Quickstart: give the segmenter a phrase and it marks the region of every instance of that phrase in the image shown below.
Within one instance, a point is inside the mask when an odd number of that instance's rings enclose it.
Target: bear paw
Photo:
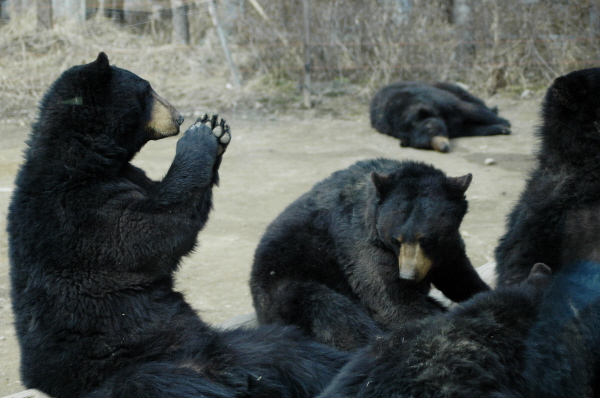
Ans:
[[[218,149],[217,156],[221,156],[225,151],[231,139],[231,133],[229,125],[220,117],[216,114],[208,113],[198,118],[194,126],[198,126],[201,124],[203,124],[210,128],[217,139],[219,144]]]
[[[502,127],[500,129],[501,133],[499,134],[507,135],[511,134],[510,125],[502,125]]]
[[[502,118],[498,118],[500,119],[500,124],[505,125],[503,126],[511,127],[511,123],[506,119]]]

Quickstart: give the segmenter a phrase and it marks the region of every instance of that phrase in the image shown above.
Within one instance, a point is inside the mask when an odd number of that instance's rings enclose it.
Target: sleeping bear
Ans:
[[[422,149],[433,149],[440,152],[448,152],[450,148],[449,138],[510,134],[510,123],[497,115],[497,109],[487,107],[483,101],[457,85],[438,82],[431,85],[419,82],[396,82],[382,88],[375,95],[370,104],[370,118],[372,127],[381,133],[399,138],[401,146]]]
[[[211,210],[213,186],[219,182],[218,168],[231,136],[228,124],[216,115],[204,115],[177,141],[176,156],[162,181],[153,181],[129,162],[147,142],[178,134],[184,118],[143,79],[126,70],[112,66],[104,52],[93,62],[68,69],[52,84],[40,104],[38,121],[33,125],[23,163],[17,175],[8,217],[11,294],[17,336],[21,351],[21,373],[24,386],[38,389],[53,397],[289,397],[308,398],[316,395],[347,360],[345,354],[311,341],[294,328],[268,327],[252,330],[217,331],[204,322],[180,294],[173,289],[174,275],[182,258],[192,251]]]
[[[305,333],[318,341],[345,350],[353,350],[366,344],[390,329],[408,321],[444,311],[444,307],[427,295],[432,283],[452,301],[462,301],[488,288],[472,266],[466,254],[459,228],[468,206],[464,195],[472,179],[471,173],[461,177],[447,177],[442,171],[424,163],[379,158],[359,162],[326,178],[286,208],[268,227],[256,249],[250,280],[251,291],[259,322],[263,324],[278,323],[298,325]]]

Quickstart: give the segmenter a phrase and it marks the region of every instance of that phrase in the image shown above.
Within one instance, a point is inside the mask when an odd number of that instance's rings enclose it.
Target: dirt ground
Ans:
[[[233,112],[222,114],[232,128],[232,141],[221,167],[221,186],[215,190],[214,210],[206,227],[199,236],[199,246],[193,255],[185,259],[177,276],[177,286],[206,321],[216,324],[238,315],[253,311],[248,286],[248,279],[254,250],[266,226],[292,201],[322,178],[359,160],[376,157],[420,160],[433,164],[451,176],[473,173],[473,181],[467,192],[470,208],[461,228],[470,257],[475,267],[491,261],[498,237],[503,233],[505,217],[523,187],[524,177],[533,160],[532,152],[535,146],[534,128],[538,121],[539,100],[490,98],[486,102],[500,107],[500,114],[511,121],[513,134],[509,136],[452,139],[452,151],[448,154],[399,147],[397,140],[377,133],[370,128],[366,107],[354,117],[318,116],[315,110],[296,112],[292,115],[260,117],[252,113]],[[18,373],[19,353],[12,324],[9,289],[6,225],[6,213],[30,122],[3,121],[0,125],[0,397],[23,390]],[[173,157],[177,137],[148,144],[133,162],[157,180],[165,174]],[[187,126],[195,119],[189,116],[183,126]],[[484,163],[489,157],[495,161],[491,166]]]

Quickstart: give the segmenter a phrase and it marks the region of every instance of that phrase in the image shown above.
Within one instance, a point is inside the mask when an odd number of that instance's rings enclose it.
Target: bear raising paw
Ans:
[[[346,361],[346,355],[311,341],[292,328],[275,327],[221,331],[211,328],[174,288],[174,274],[183,258],[195,248],[199,231],[204,227],[212,208],[213,188],[218,181],[218,167],[232,136],[228,124],[216,114],[205,114],[178,139],[175,156],[164,179],[155,182],[130,162],[148,141],[178,135],[184,116],[153,90],[149,82],[129,71],[110,65],[107,56],[101,52],[96,61],[68,69],[54,82],[41,101],[38,121],[33,125],[9,209],[8,222],[12,303],[21,355],[21,379],[27,388],[35,388],[53,397],[155,397],[280,397],[309,398],[317,395]]]
[[[219,148],[217,154],[220,157],[225,151],[231,139],[231,135],[230,128],[226,121],[220,117],[216,114],[204,114],[204,115],[198,119],[192,127],[194,128],[198,128],[202,125],[209,127],[212,131],[213,135],[218,139]]]

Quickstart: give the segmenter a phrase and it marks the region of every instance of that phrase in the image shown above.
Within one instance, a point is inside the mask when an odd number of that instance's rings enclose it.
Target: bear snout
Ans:
[[[412,280],[416,282],[423,280],[429,271],[432,265],[432,261],[429,258],[423,251],[419,243],[402,243],[398,257],[399,269],[399,274],[401,279]]]
[[[444,136],[434,136],[431,141],[431,145],[433,149],[439,152],[445,153],[449,151],[450,149],[450,145],[449,138]]]
[[[184,120],[184,117],[166,100],[160,96],[153,90],[151,91],[152,99],[152,105],[150,113],[150,118],[146,128],[150,135],[150,139],[156,140],[167,137],[176,135],[180,132],[180,127]]]

